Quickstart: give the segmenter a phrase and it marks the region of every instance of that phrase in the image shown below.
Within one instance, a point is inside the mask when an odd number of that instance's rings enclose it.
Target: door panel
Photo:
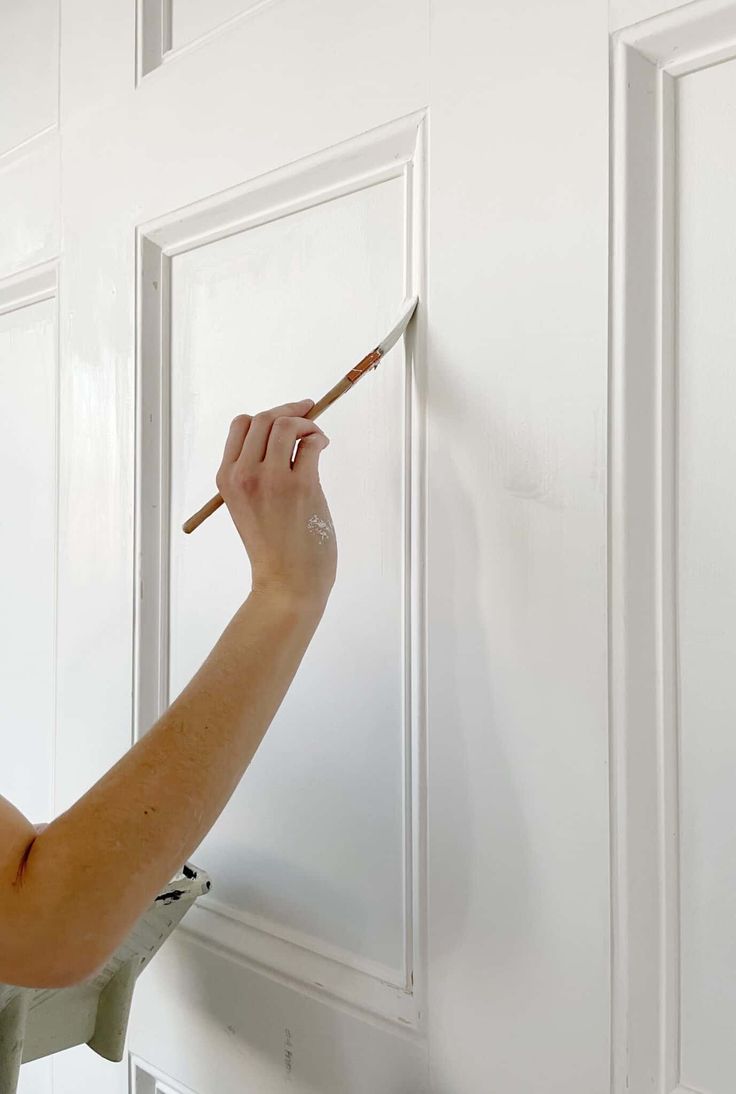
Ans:
[[[607,53],[605,0],[552,4],[428,0],[226,0],[198,7],[186,0],[64,0],[61,23],[61,148],[54,133],[25,133],[46,122],[45,86],[10,121],[32,141],[0,157],[0,276],[56,254],[60,194],[64,232],[60,269],[59,641],[55,808],[66,808],[147,728],[189,676],[248,587],[246,558],[223,510],[190,538],[180,533],[181,522],[210,492],[232,414],[282,397],[317,396],[383,334],[405,292],[419,292],[421,306],[406,342],[323,421],[332,441],[323,475],[340,537],[340,578],[321,630],[251,770],[197,856],[213,875],[213,899],[197,908],[137,984],[126,1061],[118,1068],[79,1048],[53,1060],[53,1093],[334,1094],[451,1094],[606,1091],[609,1086],[605,552]],[[32,74],[45,39],[40,30],[25,59]]]
[[[625,29],[615,53],[614,322],[612,457],[612,714],[614,894],[614,1091],[643,1094],[654,1089],[724,1094],[735,1086],[736,1067],[731,1030],[736,1017],[733,858],[734,706],[728,681],[732,673],[736,576],[730,546],[735,531],[731,496],[736,457],[730,410],[734,397],[736,230],[732,197],[735,162],[732,135],[736,121],[736,5],[693,5]]]
[[[0,156],[56,124],[58,103],[58,0],[29,0],[21,5],[4,0],[0,7],[1,22],[0,47]]]
[[[0,297],[0,407],[14,409],[4,416],[0,436],[0,466],[3,470],[3,501],[0,538],[0,599],[6,624],[0,634],[0,690],[3,706],[3,724],[8,727],[10,740],[0,772],[0,792],[37,823],[51,819],[55,707],[55,687],[57,432],[56,301],[51,297],[3,311]],[[25,290],[21,281],[16,290],[22,299]],[[50,289],[33,295],[49,296]]]
[[[736,827],[732,824],[736,762],[736,704],[732,689],[736,609],[736,509],[732,503],[736,478],[736,438],[732,414],[736,401],[736,215],[732,196],[736,169],[736,60],[680,78],[678,82],[678,355],[677,360],[678,450],[677,507],[679,676],[682,1071],[684,1085],[713,1094],[725,1094],[736,1086],[736,1057],[732,1034],[736,1020],[736,889],[733,866],[736,856]]]
[[[382,966],[383,977],[401,985],[406,982],[404,943],[404,738],[403,563],[405,374],[401,346],[353,398],[322,423],[333,435],[337,460],[324,459],[323,481],[340,535],[341,579],[308,655],[250,771],[198,854],[219,881],[215,901],[233,910]],[[250,585],[241,540],[220,513],[198,535],[186,538],[178,531],[183,517],[213,492],[213,455],[220,450],[233,412],[274,405],[305,389],[316,399],[369,350],[390,325],[404,293],[404,181],[393,179],[182,254],[172,259],[171,445],[173,534],[171,538],[170,696],[176,696],[193,674],[232,615],[232,606]]]
[[[170,7],[170,48],[175,50],[198,39],[208,32],[220,27],[225,22],[262,4],[264,0],[216,0],[204,6],[193,0],[168,0]]]

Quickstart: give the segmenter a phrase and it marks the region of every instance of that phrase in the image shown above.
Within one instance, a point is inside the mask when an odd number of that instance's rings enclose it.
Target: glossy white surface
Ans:
[[[52,812],[51,796],[54,723],[54,689],[56,561],[56,398],[57,386],[55,301],[46,300],[0,315],[0,461],[3,501],[0,522],[0,599],[3,621],[0,633],[0,690],[5,741],[0,776],[0,793],[13,802],[35,822],[50,820]]]
[[[730,606],[736,592],[728,554],[733,528],[728,497],[735,454],[727,408],[734,395],[731,363],[736,335],[732,304],[736,275],[732,251],[731,181],[735,164],[730,139],[735,111],[734,46],[736,6],[693,2],[627,28],[616,42],[613,79],[614,123],[611,356],[610,593],[613,982],[612,1090],[617,1094],[732,1090],[735,1064],[729,1027],[734,1016],[731,857],[731,698],[728,690]]]
[[[401,345],[319,422],[332,440],[321,471],[339,541],[340,578],[311,648],[261,750],[198,855],[218,877],[216,900],[387,966],[400,983],[404,961],[403,870],[404,651],[402,644],[403,499],[405,427],[403,351]],[[248,557],[225,509],[190,537],[180,532],[181,521],[210,495],[231,417],[309,395],[316,400],[376,344],[393,319],[404,293],[404,186],[398,178],[174,257],[172,269],[172,378],[171,698],[181,690],[209,651],[249,587]]]
[[[0,102],[0,156],[56,123],[58,98],[58,0],[24,0],[23,4],[9,0],[0,0]]]
[[[221,26],[229,20],[262,4],[264,0],[211,0],[206,5],[194,0],[166,0],[170,5],[170,47],[175,50],[199,38],[203,35]]]
[[[4,157],[0,157],[0,278],[54,258],[58,254],[60,230],[60,180],[58,131],[54,130],[43,135]]]
[[[384,125],[428,110],[428,200],[410,215],[430,228],[427,252],[410,256],[418,282],[414,399],[428,415],[428,692],[415,672],[417,749],[413,771],[420,867],[412,894],[419,913],[411,1010],[387,1013],[357,973],[343,995],[320,980],[324,947],[348,944],[351,959],[397,962],[397,904],[380,921],[377,896],[395,903],[397,803],[396,423],[377,421],[371,444],[356,452],[360,409],[394,412],[401,360],[388,361],[323,421],[334,440],[324,460],[347,557],[367,568],[377,635],[369,636],[371,690],[343,675],[297,766],[294,711],[287,705],[252,770],[254,843],[244,840],[240,798],[232,807],[233,855],[212,836],[213,899],[221,876],[232,904],[266,911],[271,928],[318,931],[275,952],[271,933],[244,956],[224,933],[178,934],[140,981],[128,1045],[163,1082],[202,1094],[278,1094],[441,1094],[607,1093],[609,1085],[605,507],[608,81],[605,1],[480,5],[473,0],[277,1],[156,67],[136,85],[134,8],[130,0],[64,0],[61,33],[63,252],[60,289],[61,415],[59,694],[56,808],[65,808],[131,744],[133,723],[134,529],[137,309],[136,229],[274,172],[297,172],[307,157],[342,152]],[[173,259],[175,294],[189,282],[194,303],[175,299],[173,330],[181,369],[174,490],[200,504],[209,494],[230,407],[218,368],[232,385],[250,380],[235,340],[246,336],[244,298],[261,288],[255,338],[260,368],[238,398],[289,395],[300,376],[292,347],[305,330],[324,341],[327,310],[342,300],[334,364],[362,353],[382,336],[408,286],[397,282],[394,183],[314,211],[324,226],[305,249],[307,213],[294,251],[284,242],[287,221]],[[184,678],[195,664],[200,598],[184,596],[186,579],[200,583],[217,550],[217,582],[238,557],[222,511],[174,556],[174,669]],[[15,270],[53,247],[58,176],[34,162],[12,178],[13,217],[0,220],[0,261]],[[349,566],[318,644],[311,650],[293,696],[314,710],[324,701],[325,655],[343,664],[345,615],[360,591]],[[54,1061],[54,1094],[127,1092],[128,1073],[78,1050]],[[368,784],[357,780],[358,719],[385,732]],[[329,353],[310,341],[302,375],[333,382]],[[286,770],[300,830],[285,853],[287,798],[276,779]],[[318,908],[312,883],[318,870],[346,887]],[[339,448],[351,453],[365,506],[355,509]],[[351,915],[365,891],[354,847],[363,852],[379,888]],[[358,522],[373,513],[377,523],[369,549],[357,541]],[[380,830],[356,822],[371,803],[382,808]],[[260,236],[262,281],[248,262],[248,246]],[[295,299],[292,325],[275,306],[287,289]],[[300,262],[313,280],[303,302],[296,290]],[[308,901],[289,904],[298,867]],[[426,575],[417,567],[411,596],[420,603]],[[213,605],[222,622],[228,594],[221,585]],[[413,518],[424,522],[423,497],[413,497]],[[265,348],[280,347],[279,374]],[[348,157],[343,177],[364,169]],[[391,489],[373,492],[379,475]]]
[[[736,638],[736,510],[732,502],[736,468],[736,438],[732,411],[736,401],[736,250],[736,218],[732,184],[736,174],[736,61],[684,77],[679,83],[678,112],[679,213],[678,412],[679,480],[678,503],[680,721],[681,959],[683,1085],[714,1094],[726,1094],[736,1086],[736,1054],[733,1033],[736,1017],[736,909],[734,796],[736,699],[732,686]]]

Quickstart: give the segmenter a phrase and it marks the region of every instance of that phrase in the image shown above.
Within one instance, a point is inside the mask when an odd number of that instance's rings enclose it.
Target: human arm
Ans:
[[[77,803],[39,832],[10,804],[0,799],[0,981],[31,986],[62,986],[89,977],[111,954],[155,896],[198,845],[228,801],[284,697],[320,619],[334,579],[336,555],[332,525],[318,476],[318,457],[327,440],[317,426],[298,416],[312,404],[307,402],[277,409],[254,419],[243,416],[233,421],[217,482],[251,558],[253,588],[192,680],[156,723]],[[331,534],[314,535],[314,516]],[[304,437],[292,466],[291,456],[297,438]]]

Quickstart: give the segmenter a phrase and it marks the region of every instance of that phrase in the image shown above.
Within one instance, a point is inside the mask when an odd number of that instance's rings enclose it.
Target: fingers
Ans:
[[[290,417],[284,416],[276,418],[272,425],[267,444],[265,459],[266,464],[290,468],[295,446],[298,440],[306,438],[314,434],[322,434],[322,430],[313,422],[300,417]]]
[[[236,461],[240,455],[244,441],[252,420],[251,416],[244,414],[240,414],[232,421],[226,441],[222,459],[222,465],[228,464]]]
[[[330,442],[326,435],[321,430],[309,434],[300,441],[293,465],[293,470],[301,475],[310,476],[318,476],[318,467],[320,454]]]
[[[314,401],[306,399],[295,403],[285,404],[257,414],[252,420],[246,434],[239,460],[244,463],[253,464],[264,461],[270,434],[274,421],[281,417],[303,417],[314,405]]]

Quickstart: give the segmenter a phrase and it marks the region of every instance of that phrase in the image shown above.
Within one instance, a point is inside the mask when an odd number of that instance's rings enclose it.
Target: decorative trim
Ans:
[[[0,169],[6,168],[13,160],[22,158],[25,154],[35,151],[37,146],[43,146],[58,134],[58,123],[55,121],[42,129],[9,148],[0,151]]]
[[[53,261],[23,270],[10,276],[0,279],[0,315],[49,299],[55,298],[57,294],[57,261]]]
[[[134,739],[158,718],[168,704],[169,463],[170,269],[172,256],[397,177],[405,181],[405,293],[422,297],[425,289],[424,115],[419,113],[151,222],[138,228],[138,335],[136,381],[137,438],[136,443]],[[185,928],[193,935],[263,971],[406,1025],[416,1027],[421,1021],[425,943],[424,905],[425,813],[425,580],[424,557],[426,501],[424,418],[426,401],[423,374],[416,364],[424,358],[425,327],[422,308],[406,337],[406,469],[403,533],[404,760],[405,966],[402,976],[324,945],[205,897]]]
[[[191,1088],[185,1086],[166,1075],[162,1071],[133,1053],[129,1053],[128,1060],[128,1084],[129,1094],[196,1094]]]
[[[136,0],[136,84],[156,69],[181,55],[201,46],[267,6],[273,4],[277,0],[243,0],[247,7],[177,49],[172,48],[172,5],[175,0]]]
[[[680,1085],[680,1028],[676,544],[675,168],[675,78],[736,56],[736,2],[698,0],[623,30],[612,37],[612,215],[609,482],[609,661],[611,752],[612,959],[612,1091],[616,1094],[639,1094],[653,1089],[680,1094],[692,1094]]]
[[[59,509],[60,501],[60,331],[58,307],[58,259],[54,259],[0,279],[0,316],[48,300],[55,300],[54,375],[54,471],[56,487],[55,492],[53,580],[53,634],[52,657],[53,670],[52,689],[51,762],[49,774],[49,808],[52,815],[55,811],[56,747],[58,716],[57,708],[58,672]]]

